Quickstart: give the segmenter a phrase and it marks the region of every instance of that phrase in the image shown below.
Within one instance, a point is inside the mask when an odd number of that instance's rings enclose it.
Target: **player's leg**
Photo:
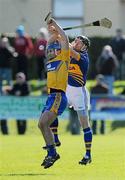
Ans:
[[[47,155],[43,161],[43,162],[44,163],[40,164],[44,166],[44,168],[48,168],[53,165],[56,160],[59,159],[59,155],[57,154],[56,149],[54,143],[54,141],[51,129],[50,130],[50,125],[52,121],[56,118],[56,114],[54,112],[46,111],[45,111],[40,118],[39,123],[38,125],[43,135],[43,137],[45,141],[47,149]]]
[[[54,112],[46,111],[41,115],[39,122],[39,123],[38,125],[43,135],[43,137],[47,146],[51,146],[52,145],[54,146],[54,141],[51,129],[50,130],[50,125],[52,121],[56,118],[56,114]],[[53,153],[56,153],[52,151],[52,153],[50,150],[49,155],[53,155]],[[52,149],[54,150],[56,148]]]
[[[61,143],[58,136],[58,127],[59,121],[58,123],[58,119],[57,117],[51,125],[50,124],[50,129],[51,129],[54,137],[54,141],[56,146],[60,146],[61,144]]]
[[[90,125],[88,116],[87,111],[80,110],[82,111],[77,111],[79,120],[80,120],[80,123],[83,129],[84,139],[85,146],[86,152],[82,160],[78,162],[81,164],[87,165],[86,164],[91,162],[91,153],[92,137],[92,131]]]
[[[40,164],[44,166],[44,168],[47,168],[53,165],[56,160],[60,158],[61,157],[57,154],[55,146],[52,132],[50,128],[50,124],[57,118],[57,115],[59,115],[63,112],[66,107],[67,103],[67,100],[65,96],[65,93],[53,93],[48,97],[44,111],[41,116],[38,125],[42,133],[46,144],[47,150],[47,155],[44,160],[42,164]]]
[[[52,132],[54,139],[55,146],[57,146],[57,147],[61,145],[61,143],[58,136],[58,122],[59,124],[58,119],[57,117],[52,123],[50,126],[50,128]],[[48,148],[46,146],[42,146],[44,147],[42,148],[46,150]]]
[[[86,152],[83,158],[79,163],[81,164],[85,164],[86,166],[86,164],[91,162],[91,152],[92,136],[92,132],[89,121],[89,114],[88,112],[90,99],[89,96],[89,94],[85,87],[80,87],[82,88],[76,88],[75,92],[75,96],[77,96],[77,100],[74,100],[73,105],[74,103],[74,108],[77,112],[79,121],[80,121],[81,126],[83,130],[84,140],[86,151]]]
[[[58,123],[58,118],[56,118],[52,123],[50,126],[50,128],[53,134],[55,146],[57,146],[57,147],[61,145],[61,143],[58,136],[58,127],[59,121]],[[42,146],[44,147],[42,148],[46,150],[48,148],[46,146]]]

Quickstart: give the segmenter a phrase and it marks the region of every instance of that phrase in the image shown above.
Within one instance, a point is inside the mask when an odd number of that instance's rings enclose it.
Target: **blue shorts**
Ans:
[[[42,112],[47,111],[47,110],[53,112],[54,112],[58,115],[61,115],[64,111],[67,106],[67,98],[64,92],[57,92],[49,94],[48,98],[47,99],[46,104]]]

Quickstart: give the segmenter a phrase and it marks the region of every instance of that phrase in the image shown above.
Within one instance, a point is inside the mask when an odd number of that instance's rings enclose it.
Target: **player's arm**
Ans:
[[[78,61],[80,60],[80,53],[79,53],[73,49],[72,44],[69,44],[70,50],[70,56]]]
[[[51,18],[48,23],[49,25],[54,26],[58,34],[61,36],[60,41],[61,44],[63,49],[67,49],[65,50],[69,49],[69,41],[67,35],[66,36],[65,32],[57,23],[53,18]]]

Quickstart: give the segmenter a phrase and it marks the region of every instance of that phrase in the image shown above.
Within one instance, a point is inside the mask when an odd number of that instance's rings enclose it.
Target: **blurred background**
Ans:
[[[25,180],[29,178],[33,180],[39,177],[43,180],[49,179],[54,180],[83,180],[83,178],[87,180],[125,180],[125,0],[0,0],[0,179],[5,180],[11,179]],[[112,27],[109,29],[101,27],[94,27],[82,28],[66,31],[70,41],[79,35],[85,35],[90,39],[91,45],[88,51],[90,59],[90,62],[86,86],[90,93],[91,106],[90,109],[90,121],[94,135],[92,147],[92,164],[87,167],[79,166],[77,162],[85,149],[82,142],[82,133],[76,112],[71,108],[67,108],[59,118],[59,125],[58,134],[62,146],[58,148],[59,153],[62,159],[48,171],[41,169],[40,163],[42,158],[46,151],[42,151],[42,147],[45,143],[37,126],[40,115],[47,98],[46,75],[46,46],[48,38],[48,33],[44,19],[51,9],[52,15],[62,27],[74,26],[92,22],[106,17],[112,21]]]
[[[33,119],[32,115],[21,116],[20,113],[15,113],[16,109],[16,104],[22,103],[19,98],[19,103],[17,103],[18,99],[14,101],[11,96],[30,96],[36,96],[41,97],[46,96],[46,59],[45,52],[48,35],[44,18],[51,9],[53,16],[62,27],[73,26],[89,23],[107,17],[112,21],[112,28],[108,29],[101,27],[94,27],[82,28],[66,31],[69,38],[71,40],[80,34],[88,36],[91,41],[91,46],[89,50],[90,62],[90,66],[88,76],[87,86],[90,92],[95,92],[92,90],[98,83],[103,84],[98,79],[97,75],[99,74],[103,75],[103,79],[108,76],[108,84],[110,92],[105,98],[109,97],[110,101],[113,105],[114,99],[111,99],[112,96],[122,97],[123,99],[116,99],[117,108],[118,112],[122,112],[122,118],[118,117],[115,118],[117,112],[115,112],[113,118],[110,110],[110,118],[103,118],[109,120],[110,119],[115,120],[114,125],[110,122],[107,123],[108,126],[116,127],[124,125],[125,105],[124,95],[125,93],[125,39],[125,25],[124,21],[125,13],[125,0],[51,0],[0,0],[0,78],[0,101],[1,111],[0,109],[1,126],[6,128],[1,130],[2,133],[8,134],[7,123],[6,119],[16,119],[21,120],[21,122],[17,121],[17,126],[20,126],[20,122],[25,127],[23,131],[25,134],[26,124],[25,119]],[[67,128],[73,133],[79,134],[79,125],[76,120],[74,125],[71,127],[73,123],[67,125]],[[112,58],[112,64],[104,63],[100,64],[100,58],[105,59],[105,55],[108,59]],[[65,113],[62,119],[71,119],[71,123],[74,116],[72,109],[70,118]],[[100,116],[96,116],[92,114],[91,116],[91,120],[100,119]],[[28,89],[24,93],[20,88],[20,84]],[[28,107],[28,99],[25,102],[25,107]],[[76,130],[70,130],[75,126],[76,126]],[[38,107],[36,114],[41,110]],[[24,37],[24,42],[19,38]],[[22,112],[18,105],[18,111]],[[102,121],[103,130],[105,126]],[[9,117],[10,112],[14,113]],[[27,108],[25,112],[30,112]],[[97,102],[97,99],[91,102]],[[44,101],[42,97],[42,105]],[[36,105],[40,107],[40,103]],[[110,108],[114,108],[111,104]],[[95,123],[92,128],[95,128]],[[33,102],[33,101],[32,99],[30,106]],[[119,119],[118,123],[115,121]],[[121,125],[120,124],[120,120],[122,120]],[[12,103],[15,103],[12,107]],[[121,111],[121,105],[123,108]],[[18,73],[22,72],[22,74]],[[22,104],[23,108],[24,104]]]
[[[92,28],[81,29],[69,31],[68,34],[72,35],[76,35],[80,33],[84,33],[91,37],[96,36],[107,36],[109,37],[115,35],[115,30],[118,28],[124,29],[122,30],[125,31],[124,19],[125,11],[125,1],[123,0],[100,0],[102,1],[96,0],[76,0],[78,1],[72,0],[9,0],[3,1],[5,0],[0,0],[0,32],[4,32],[13,33],[16,27],[20,24],[24,25],[26,29],[27,32],[32,36],[36,36],[38,30],[41,26],[45,26],[44,19],[47,13],[51,10],[52,10],[53,15],[56,19],[60,23],[62,27],[81,24],[90,22],[105,17],[112,19],[113,25],[111,29],[107,31],[106,29]]]

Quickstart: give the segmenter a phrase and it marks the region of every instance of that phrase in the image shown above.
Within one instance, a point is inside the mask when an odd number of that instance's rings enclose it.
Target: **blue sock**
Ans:
[[[92,131],[90,127],[89,127],[85,129],[83,129],[84,135],[84,139],[86,151],[86,156],[92,157],[91,156],[91,151],[92,137]]]
[[[54,140],[55,144],[59,142],[58,133],[58,131],[56,127],[51,127],[52,132],[54,137]]]
[[[55,156],[56,154],[56,150],[54,145],[47,145],[48,156]]]
[[[51,129],[54,136],[54,142],[57,143],[59,142],[58,133],[58,119],[57,117],[51,125],[50,124],[50,129]]]

